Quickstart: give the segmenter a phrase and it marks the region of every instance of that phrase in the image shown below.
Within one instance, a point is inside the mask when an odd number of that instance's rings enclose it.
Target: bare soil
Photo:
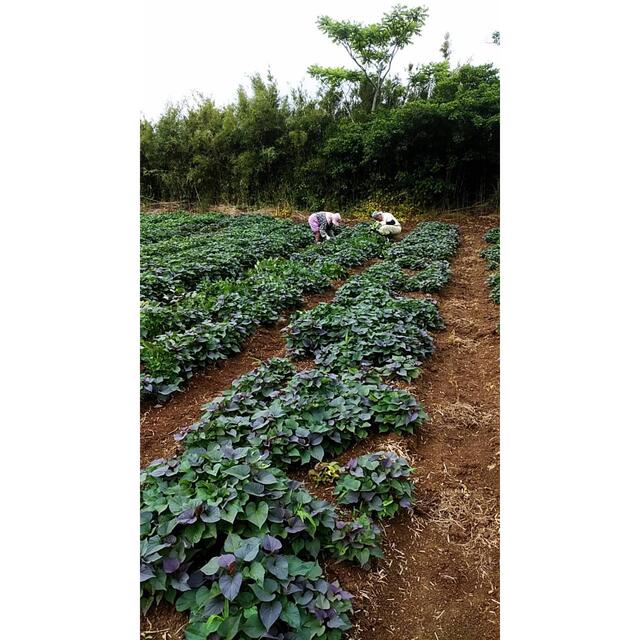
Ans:
[[[390,447],[408,458],[414,468],[416,508],[385,525],[385,557],[369,572],[346,564],[330,563],[326,572],[354,594],[353,628],[345,635],[350,640],[498,640],[499,628],[499,309],[488,297],[486,265],[478,254],[484,246],[483,233],[500,223],[497,215],[475,216],[451,215],[438,218],[460,224],[461,246],[452,263],[452,281],[436,296],[447,328],[434,334],[437,352],[423,364],[422,375],[411,384],[398,385],[410,390],[425,406],[432,419],[413,436],[385,435],[366,439],[339,459]],[[141,464],[175,451],[172,433],[198,419],[201,405],[229,386],[232,379],[251,369],[257,360],[286,353],[279,326],[259,331],[240,355],[193,379],[187,390],[161,408],[146,408],[141,417]],[[164,604],[140,619],[143,640],[178,640],[187,618]],[[330,500],[330,490],[305,478],[306,485],[318,495]],[[334,297],[332,291],[308,300],[306,307]],[[409,223],[402,233],[409,232],[413,225]]]

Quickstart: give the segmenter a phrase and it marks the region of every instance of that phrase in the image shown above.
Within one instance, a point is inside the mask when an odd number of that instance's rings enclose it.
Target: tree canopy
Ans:
[[[409,8],[403,5],[395,5],[390,12],[385,14],[380,22],[366,25],[356,22],[335,20],[326,15],[319,18],[317,22],[319,29],[329,37],[333,42],[342,46],[358,69],[352,70],[342,67],[323,67],[316,65],[309,66],[309,73],[324,82],[328,87],[335,88],[344,83],[366,83],[371,91],[371,112],[376,111],[384,83],[390,72],[393,60],[398,51],[410,44],[413,37],[420,33],[428,15],[426,7]]]
[[[364,26],[323,17],[318,20],[320,28],[351,51],[361,63],[356,69],[337,68],[315,75],[324,79],[316,96],[298,88],[284,95],[271,75],[251,77],[248,88],[239,88],[235,102],[221,107],[202,95],[191,102],[170,105],[155,123],[143,118],[140,124],[141,193],[144,197],[206,203],[230,202],[251,205],[285,203],[304,208],[344,208],[374,199],[426,207],[458,207],[497,198],[499,179],[499,117],[500,83],[498,70],[491,65],[452,65],[448,59],[409,66],[406,81],[389,72],[395,51],[410,42],[423,26],[427,10],[396,7],[378,23]]]

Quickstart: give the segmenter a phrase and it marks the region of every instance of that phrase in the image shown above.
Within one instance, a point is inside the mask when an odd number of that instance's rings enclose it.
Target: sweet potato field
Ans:
[[[486,275],[478,247],[489,221],[428,221],[409,225],[398,241],[387,241],[364,223],[346,226],[334,240],[314,246],[307,226],[266,216],[165,214],[141,216],[141,376],[143,467],[141,474],[141,637],[199,640],[229,639],[450,638],[497,637],[497,503],[497,403],[478,364],[483,361],[497,393],[497,338],[488,328],[498,314],[482,289]],[[480,474],[458,472],[459,455],[451,452],[450,435],[457,434],[454,447],[483,445],[482,454],[473,453],[466,462],[483,467]],[[450,580],[468,593],[438,592],[446,554],[453,554]],[[475,297],[443,298],[456,287],[459,260]],[[162,456],[146,464],[145,443],[162,438]],[[274,346],[268,353],[256,347],[267,335]],[[473,345],[467,333],[480,327],[483,334]],[[469,378],[473,400],[467,398],[462,378]],[[442,612],[433,610],[439,597],[447,602]],[[238,373],[226,384],[225,366]],[[180,403],[189,403],[188,412],[174,413]],[[480,631],[475,635],[461,628],[465,623]],[[445,308],[452,312],[456,325],[452,329]]]

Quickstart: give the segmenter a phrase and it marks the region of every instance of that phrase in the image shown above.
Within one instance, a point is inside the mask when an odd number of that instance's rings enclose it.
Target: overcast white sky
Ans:
[[[213,0],[148,0],[145,4],[143,44],[143,87],[140,110],[147,118],[156,119],[169,101],[177,101],[199,91],[212,98],[220,105],[234,100],[237,88],[254,72],[265,72],[269,67],[283,92],[302,83],[312,91],[316,85],[306,74],[307,66],[316,63],[325,66],[352,65],[345,51],[333,43],[317,29],[315,22],[318,15],[327,14],[334,18],[354,20],[366,23],[376,21],[395,4],[395,0],[227,0],[220,2]],[[453,63],[471,60],[475,63],[494,62],[498,67],[500,48],[491,43],[491,32],[500,29],[498,10],[499,0],[426,0],[422,3],[406,0],[402,3],[411,6],[422,4],[429,8],[429,16],[421,35],[396,57],[392,71],[402,75],[409,61],[417,64],[442,59],[439,51],[445,32],[450,31]]]

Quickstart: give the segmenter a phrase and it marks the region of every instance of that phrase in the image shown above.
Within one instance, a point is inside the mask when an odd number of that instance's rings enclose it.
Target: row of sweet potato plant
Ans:
[[[493,302],[500,305],[500,231],[499,226],[491,229],[485,234],[484,239],[489,245],[480,253],[487,263],[487,267],[491,272],[487,280],[487,284],[489,288],[489,296]]]
[[[155,461],[142,474],[141,519],[141,581],[143,610],[164,599],[191,615],[185,633],[187,640],[270,638],[286,640],[319,638],[337,640],[349,626],[351,594],[325,578],[321,563],[329,557],[366,566],[381,554],[379,520],[410,506],[412,497],[409,464],[391,452],[378,452],[351,460],[343,467],[335,466],[335,505],[318,499],[285,473],[341,454],[353,444],[375,432],[411,433],[428,416],[413,396],[384,382],[383,377],[406,377],[401,368],[389,366],[400,358],[425,358],[433,341],[421,325],[436,328],[442,324],[434,301],[401,299],[381,276],[385,271],[378,265],[346,282],[334,306],[349,326],[336,334],[328,329],[319,341],[311,336],[320,326],[294,330],[310,312],[298,315],[286,332],[292,357],[314,355],[316,368],[298,372],[290,360],[274,358],[234,381],[230,389],[208,404],[200,420],[177,436],[183,445],[179,456]],[[383,311],[374,319],[399,338],[385,344],[385,333],[368,335],[375,326],[366,325],[361,333],[356,322],[374,313],[374,306]],[[356,344],[363,359],[360,363],[348,357],[348,350]],[[350,301],[349,289],[356,280],[360,295]],[[326,352],[326,343],[333,345],[332,356]]]
[[[216,279],[211,276],[199,281],[192,290],[172,304],[146,300],[141,305],[141,395],[163,401],[180,389],[195,371],[226,358],[242,349],[242,345],[259,326],[274,324],[283,311],[301,306],[305,294],[323,291],[331,287],[331,281],[345,276],[347,268],[359,265],[383,253],[386,247],[385,240],[369,230],[366,224],[345,229],[334,241],[308,247],[291,254],[288,259],[272,258],[261,260],[241,278]]]

